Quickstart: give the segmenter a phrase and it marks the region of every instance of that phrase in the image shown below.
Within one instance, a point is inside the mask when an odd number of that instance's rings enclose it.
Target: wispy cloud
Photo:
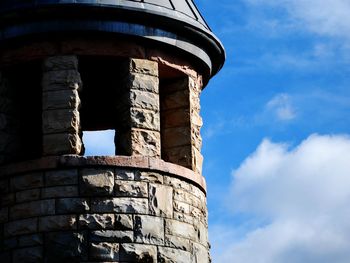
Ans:
[[[292,103],[289,95],[284,93],[283,94],[279,94],[272,98],[266,105],[266,110],[274,115],[275,118],[280,121],[289,121],[295,119],[297,115],[295,109],[292,105]]]
[[[329,136],[312,135],[295,148],[291,148],[286,144],[274,143],[268,140],[264,140],[255,152],[244,161],[237,170],[233,171],[233,182],[229,204],[234,214],[238,215],[242,213],[259,219],[264,218],[270,223],[249,230],[239,236],[237,231],[230,236],[223,237],[227,240],[221,244],[220,252],[214,249],[214,262],[277,263],[283,262],[292,263],[306,262],[311,263],[345,263],[349,261],[350,255],[349,247],[350,243],[350,209],[348,205],[350,194],[350,137],[345,135]],[[223,225],[213,229],[219,232],[227,226]]]

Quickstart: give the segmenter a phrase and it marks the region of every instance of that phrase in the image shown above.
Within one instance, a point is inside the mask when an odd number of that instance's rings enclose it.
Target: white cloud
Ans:
[[[262,6],[269,8],[280,8],[286,11],[291,19],[293,19],[293,24],[298,26],[298,28],[302,28],[321,35],[330,36],[335,36],[350,39],[350,21],[350,0],[344,0],[285,0],[279,1],[273,0],[246,0],[247,3],[257,6]]]
[[[266,223],[260,226],[248,229],[245,234],[238,237],[234,233],[230,236],[224,236],[225,242],[216,241],[221,245],[220,251],[216,251],[214,246],[214,262],[261,263],[299,263],[303,262],[312,263],[345,263],[350,261],[350,208],[349,204],[350,196],[350,137],[345,135],[331,136],[312,135],[298,146],[292,149],[286,144],[277,144],[265,139],[255,152],[244,161],[238,169],[233,172],[233,182],[229,205],[236,216],[242,214],[249,215],[253,219],[264,219]],[[214,234],[216,229],[219,233],[224,227],[214,229]]]
[[[282,93],[284,94],[279,94],[272,98],[266,105],[266,110],[273,113],[278,120],[283,121],[288,121],[296,118],[296,112],[292,105],[290,96],[287,94]]]

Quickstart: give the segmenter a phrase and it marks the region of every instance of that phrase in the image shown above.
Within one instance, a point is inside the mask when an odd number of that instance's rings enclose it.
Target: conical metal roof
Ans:
[[[80,31],[100,31],[112,33],[117,33],[121,35],[139,37],[159,42],[163,44],[172,46],[195,57],[206,64],[212,75],[219,71],[225,61],[225,52],[221,43],[213,34],[192,0],[4,0],[0,1],[0,21],[1,30],[0,41],[4,41],[18,37],[31,35],[40,33]]]

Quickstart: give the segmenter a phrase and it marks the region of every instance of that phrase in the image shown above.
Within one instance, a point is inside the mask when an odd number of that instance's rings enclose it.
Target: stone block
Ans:
[[[197,233],[193,225],[182,222],[180,222],[176,220],[166,219],[165,228],[165,233],[171,235],[181,237],[195,241],[199,240],[198,239]]]
[[[208,232],[207,227],[203,222],[196,220],[195,221],[195,227],[197,232],[198,240],[200,244],[207,248],[209,247]]]
[[[68,170],[46,171],[45,175],[45,182],[46,186],[52,186],[69,185],[73,185],[78,183],[78,170],[74,169],[70,169]]]
[[[55,200],[51,199],[52,200],[45,200],[33,201],[19,204],[15,205],[10,208],[10,215],[11,219],[19,219],[36,216],[52,215],[55,214]]]
[[[128,231],[108,230],[102,230],[100,231],[95,231],[91,232],[90,237],[90,239],[94,242],[114,242],[125,243],[129,243],[133,242],[134,238],[134,234],[133,231]]]
[[[40,217],[39,220],[39,231],[43,232],[46,231],[54,231],[65,230],[76,229],[77,227],[76,216],[74,215],[53,215],[55,216],[50,216]]]
[[[188,90],[184,89],[185,90],[179,90],[169,93],[171,92],[165,93],[162,97],[161,104],[163,109],[165,110],[169,110],[181,108],[185,108],[189,109],[190,107],[190,94]]]
[[[45,111],[43,113],[43,131],[45,134],[60,133],[67,133],[71,132],[74,133],[79,131],[80,129],[80,116],[78,111],[77,110],[65,109],[61,109],[57,110],[53,110]]]
[[[159,245],[164,245],[164,222],[163,218],[156,217],[150,216],[145,216],[135,215],[134,218],[134,227],[135,241],[138,243],[152,244]]]
[[[85,234],[81,233],[73,232],[52,232],[45,235],[45,239],[46,249],[45,247],[46,255],[46,262],[52,262],[56,263],[67,262],[75,262],[86,261],[88,257],[87,252],[88,248],[87,247],[87,240]]]
[[[128,61],[129,65],[129,71],[133,73],[138,73],[146,75],[156,76],[157,78],[158,74],[158,63],[153,61],[142,59],[137,59],[133,58]]]
[[[42,108],[44,111],[62,109],[79,109],[81,101],[80,100],[79,95],[77,90],[68,89],[66,90],[51,91],[45,92],[43,94],[43,106]]]
[[[81,173],[80,184],[81,195],[92,196],[100,196],[111,195],[113,194],[114,182],[114,175],[112,171],[111,170],[91,169],[83,169]]]
[[[111,243],[91,243],[90,245],[89,254],[89,258],[92,260],[101,262],[106,261],[112,261],[114,262],[119,260],[119,244]]]
[[[40,190],[38,187],[37,189],[33,189],[21,191],[16,193],[16,202],[18,203],[31,201],[38,200],[40,197]]]
[[[151,263],[156,263],[157,261],[157,250],[156,246],[147,245],[135,244],[129,244],[123,243],[125,244],[120,244],[120,261],[123,262],[129,262],[140,263],[144,262]]]
[[[179,249],[187,251],[191,251],[191,244],[190,240],[180,237],[169,235],[165,235],[165,246],[170,247],[177,249]]]
[[[27,234],[31,234],[37,232],[37,225],[38,219],[36,218],[29,218],[31,219],[18,220],[7,223],[4,226],[4,236],[7,237],[21,235]]]
[[[132,127],[156,131],[160,131],[160,117],[159,112],[150,110],[131,108],[130,111],[130,124],[129,122],[130,127]]]
[[[78,195],[78,187],[76,186],[56,186],[54,187],[50,187],[42,188],[41,193],[42,198],[46,198],[69,197],[73,197]]]
[[[2,245],[1,250],[8,250],[16,248],[18,248],[18,246],[17,237],[13,237],[11,238],[2,240]]]
[[[163,184],[163,175],[159,173],[151,171],[137,171],[135,174],[135,180],[139,181],[143,181],[152,183]]]
[[[8,209],[7,207],[3,207],[1,208],[0,209],[0,223],[4,223],[8,221]]]
[[[182,213],[186,214],[190,214],[191,209],[189,204],[179,201],[175,200],[174,203],[173,208],[174,206],[174,212]]]
[[[204,209],[206,209],[206,205],[205,196],[203,192],[196,187],[192,187],[191,189],[191,193],[188,192],[180,189],[174,189],[174,200],[185,202],[201,210]],[[193,190],[196,189],[197,189],[196,195],[193,194]]]
[[[9,194],[4,194],[1,196],[0,194],[0,198],[1,202],[0,201],[1,206],[6,206],[15,204],[15,194],[13,193],[7,193]]]
[[[12,255],[11,251],[1,251],[0,253],[0,257],[2,260],[2,261],[7,263],[8,262],[12,262]]]
[[[191,145],[191,131],[190,127],[176,127],[174,128],[170,128],[162,129],[162,136],[164,136],[165,140],[162,145],[165,148],[169,148],[182,146]]]
[[[192,262],[192,256],[190,252],[180,250],[171,248],[163,247],[159,247],[158,250],[158,262],[171,263],[187,263]]]
[[[83,148],[82,142],[78,134],[62,133],[60,134],[48,134],[43,136],[43,155],[45,156],[52,155],[75,154],[79,154],[82,152]]]
[[[133,220],[132,215],[120,214],[115,214],[115,229],[122,230],[133,230]]]
[[[165,161],[186,167],[192,169],[192,146],[190,145],[184,145],[182,146],[175,147],[169,148],[163,148],[162,151],[162,156]],[[162,140],[166,140],[166,137],[163,137]]]
[[[65,198],[61,199],[57,199],[56,202],[56,211],[58,214],[73,213],[83,213],[89,210],[90,208],[89,209],[88,199],[84,198]]]
[[[130,73],[126,78],[125,82],[129,84],[126,85],[131,88],[137,90],[150,92],[158,94],[159,92],[159,81],[158,77],[154,76],[140,74],[138,73]]]
[[[118,180],[134,180],[135,176],[135,170],[131,170],[125,169],[116,168],[115,171],[115,179]]]
[[[174,219],[178,220],[179,221],[187,223],[193,225],[194,223],[194,219],[191,215],[183,214],[185,213],[174,212]]]
[[[206,221],[206,217],[207,217],[206,213],[207,212],[194,207],[191,207],[190,214],[195,220],[200,221],[205,223]]]
[[[78,60],[76,56],[66,55],[64,56],[56,56],[50,57],[45,59],[43,63],[43,68],[44,72],[48,71],[67,70],[71,69],[76,70],[78,69]]]
[[[162,128],[166,128],[185,127],[190,127],[191,125],[191,119],[190,110],[187,108],[181,108],[177,109],[173,109],[166,111],[162,112]]]
[[[127,155],[139,156],[160,157],[160,132],[138,129],[131,129],[129,132],[122,133],[117,136],[117,146],[121,147],[121,151]]]
[[[43,178],[43,173],[37,172],[39,173],[34,173],[26,174],[18,176],[11,178],[11,182],[10,180],[11,185],[11,189],[14,191],[29,189],[34,188],[38,188],[43,186],[44,185]]]
[[[43,243],[43,238],[42,234],[33,234],[29,235],[23,235],[18,237],[18,244],[20,247],[37,246],[42,245]]]
[[[199,244],[195,243],[193,243],[193,247],[194,263],[209,263],[211,262],[209,253],[207,249],[203,246]]]
[[[160,108],[159,103],[159,95],[155,93],[150,92],[131,89],[130,91],[124,94],[124,98],[123,99],[128,103],[126,104],[134,108],[137,108],[145,110],[152,110],[156,112],[158,112]]]
[[[192,170],[197,173],[200,174],[202,173],[203,160],[203,156],[201,155],[200,151],[193,147],[193,168]]]
[[[180,179],[173,177],[168,176],[164,176],[164,184],[168,185],[176,189],[181,189],[189,191],[191,191],[191,185],[188,183]]]
[[[42,262],[43,260],[43,251],[42,247],[29,247],[27,248],[17,249],[13,251],[13,263],[29,263]]]
[[[107,213],[114,212],[118,213],[139,214],[148,214],[148,199],[142,198],[129,198],[121,197],[119,198],[101,198],[93,199],[92,201],[91,208],[92,212],[101,213]]]
[[[79,216],[79,227],[82,229],[86,228],[89,229],[113,229],[114,227],[115,218],[114,214],[84,214]]]
[[[128,197],[143,197],[147,198],[148,196],[148,186],[146,182],[125,181],[122,180],[116,180],[115,183],[115,196]]]
[[[7,179],[2,179],[4,180],[0,180],[0,191],[3,195],[4,194],[8,193],[9,189],[9,180]]]
[[[46,72],[43,74],[42,83],[43,91],[53,91],[69,89],[75,89],[79,90],[81,88],[82,84],[80,73],[75,70],[57,70],[55,71],[50,71]]]
[[[158,184],[149,184],[149,197],[150,213],[153,215],[164,217],[172,218],[173,214],[173,190],[171,187]]]

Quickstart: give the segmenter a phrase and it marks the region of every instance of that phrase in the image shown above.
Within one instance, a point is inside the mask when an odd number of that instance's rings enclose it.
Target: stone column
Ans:
[[[137,155],[153,157],[160,157],[160,130],[159,95],[158,63],[152,61],[137,59],[129,59],[124,67],[125,72],[120,97],[117,102],[122,121],[118,128],[116,135],[116,153],[118,154],[134,156]]]
[[[19,135],[18,116],[16,118],[16,115],[12,93],[11,89],[10,89],[8,80],[2,75],[4,74],[0,72],[0,164],[2,164],[13,159],[18,152],[20,145]]]
[[[161,110],[161,121],[162,125],[161,129],[162,133],[162,158],[166,161],[187,167],[200,174],[201,175],[203,158],[200,152],[201,151],[202,141],[200,134],[200,129],[202,125],[202,119],[199,114],[200,110],[200,106],[199,97],[202,85],[200,77],[197,79],[187,76],[186,77],[169,81],[162,86],[161,97]]]
[[[82,86],[80,75],[78,71],[78,59],[74,56],[54,56],[46,59],[43,64],[43,78],[42,82],[43,92],[43,156],[51,155],[74,154],[80,154],[84,151],[81,139],[81,134],[79,108],[80,106],[79,92]]]

